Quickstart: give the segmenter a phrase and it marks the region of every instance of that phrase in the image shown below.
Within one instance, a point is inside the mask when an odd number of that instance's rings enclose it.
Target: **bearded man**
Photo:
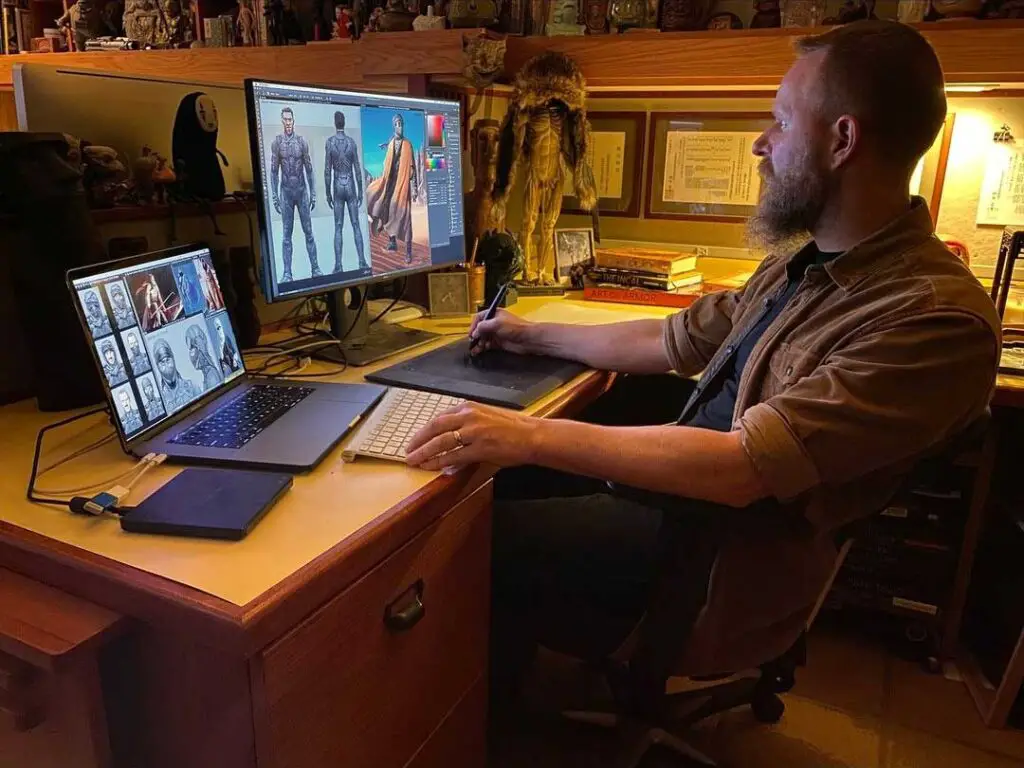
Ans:
[[[592,327],[529,323],[503,311],[490,321],[477,316],[471,330],[478,354],[493,349],[553,355],[628,374],[703,374],[666,426],[619,426],[567,420],[544,420],[478,405],[465,405],[424,427],[407,447],[408,463],[430,469],[482,462],[508,468],[496,478],[493,545],[493,640],[495,704],[509,694],[512,649],[515,634],[579,656],[607,656],[634,630],[639,638],[630,662],[631,691],[660,686],[701,612],[717,550],[724,541],[749,541],[755,551],[785,552],[783,569],[748,563],[749,607],[729,618],[729,631],[754,632],[770,647],[779,623],[803,627],[835,561],[834,535],[846,524],[880,511],[914,462],[982,417],[993,392],[1000,346],[1000,321],[988,296],[967,268],[937,240],[925,201],[908,194],[911,172],[936,138],[946,114],[943,76],[936,54],[918,31],[896,22],[860,21],[799,42],[797,60],[781,82],[773,107],[774,120],[754,145],[764,182],[750,232],[769,253],[743,288],[705,295],[675,316]],[[653,398],[632,397],[629,408],[645,407]]]

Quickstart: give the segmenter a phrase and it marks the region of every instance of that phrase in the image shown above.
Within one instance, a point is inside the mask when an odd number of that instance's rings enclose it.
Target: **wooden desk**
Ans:
[[[23,498],[37,429],[57,419],[24,402],[0,409],[0,566],[126,618],[128,626],[100,663],[106,691],[112,765],[182,768],[369,766],[483,766],[488,622],[491,474],[485,467],[447,476],[374,461],[340,462],[340,445],[314,472],[296,478],[294,487],[243,542],[232,543],[125,534],[113,520],[75,517],[59,509],[30,504]],[[64,488],[115,475],[133,464],[113,441],[43,476],[40,488]],[[590,371],[532,407],[538,415],[569,415],[606,389],[611,376]],[[43,466],[110,433],[104,418],[97,415],[49,436]],[[388,630],[383,619],[387,605],[399,610],[413,604],[415,584],[423,583],[424,617],[407,631]],[[138,502],[181,469],[166,464],[146,476],[127,501]],[[462,335],[469,318],[418,322],[446,334]],[[632,307],[602,309],[604,319],[631,317]],[[338,382],[361,380],[367,369],[351,369],[335,377]],[[0,725],[0,765],[5,765],[5,734]],[[518,312],[538,308],[539,300],[523,300]]]

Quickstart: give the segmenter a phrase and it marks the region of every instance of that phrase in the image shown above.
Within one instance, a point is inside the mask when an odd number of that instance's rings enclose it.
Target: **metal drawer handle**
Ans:
[[[384,623],[389,630],[396,633],[408,631],[416,625],[425,615],[425,606],[423,602],[423,597],[425,585],[423,579],[419,579],[395,600],[386,606],[384,614]],[[400,609],[395,607],[403,603],[412,592],[412,601]]]

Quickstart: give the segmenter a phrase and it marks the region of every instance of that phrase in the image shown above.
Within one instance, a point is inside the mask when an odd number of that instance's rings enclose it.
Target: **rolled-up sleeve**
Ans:
[[[742,445],[772,496],[787,501],[818,485],[844,483],[915,457],[967,425],[984,411],[993,391],[999,351],[999,334],[980,317],[957,308],[922,313],[867,329],[841,349],[829,355],[816,369],[780,394],[747,409],[738,420]]]
[[[743,289],[708,294],[698,299],[688,308],[667,318],[664,325],[663,340],[665,350],[673,370],[682,376],[689,376],[703,370],[732,330],[732,322],[743,293]]]

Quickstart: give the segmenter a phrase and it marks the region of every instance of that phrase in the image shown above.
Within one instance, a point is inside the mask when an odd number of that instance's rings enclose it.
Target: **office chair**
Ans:
[[[617,729],[623,750],[613,756],[613,768],[637,768],[653,745],[659,744],[694,762],[714,767],[715,761],[686,742],[678,733],[710,716],[742,706],[750,706],[757,721],[773,725],[781,720],[785,707],[780,695],[794,688],[797,667],[806,664],[806,638],[856,537],[858,522],[842,529],[835,542],[824,541],[814,558],[792,558],[793,541],[780,537],[774,542],[760,534],[745,539],[740,533],[724,541],[718,552],[709,583],[706,603],[674,665],[670,677],[683,677],[709,686],[670,694],[662,688],[655,701],[637,702],[626,663],[638,637],[638,630],[601,666],[616,705],[611,711],[570,711],[562,713],[571,720]],[[895,495],[916,486],[922,476],[929,476],[984,440],[992,416],[987,412],[952,439],[942,443],[916,463]],[[804,608],[781,617],[768,602],[749,595],[749,574],[773,568],[785,575],[787,605],[797,605],[796,594]],[[798,559],[804,562],[794,570],[792,563]]]

